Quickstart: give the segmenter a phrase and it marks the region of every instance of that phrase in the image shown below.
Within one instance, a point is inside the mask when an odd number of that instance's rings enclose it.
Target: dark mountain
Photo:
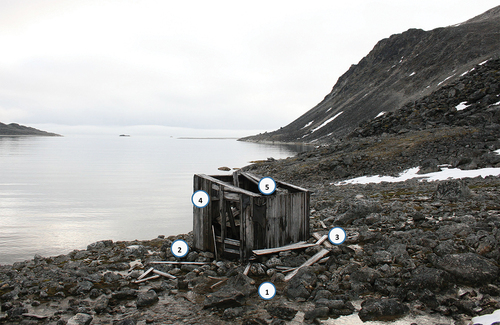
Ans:
[[[61,135],[40,130],[30,127],[25,126],[14,123],[8,124],[8,125],[0,122],[0,136],[59,136]]]
[[[386,112],[393,112],[409,102],[417,101],[435,91],[456,81],[465,73],[484,61],[500,57],[500,5],[461,24],[427,31],[419,29],[411,29],[403,33],[394,35],[378,42],[369,54],[340,77],[330,93],[316,106],[288,125],[273,132],[243,138],[244,141],[264,141],[328,143],[345,136],[354,130],[361,122],[366,121]]]

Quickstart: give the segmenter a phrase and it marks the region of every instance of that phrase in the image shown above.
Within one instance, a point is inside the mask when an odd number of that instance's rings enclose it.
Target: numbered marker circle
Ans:
[[[187,255],[189,250],[189,247],[187,243],[183,240],[177,240],[173,242],[171,246],[171,250],[172,254],[176,257],[181,258]]]
[[[258,187],[260,192],[265,195],[269,195],[274,193],[276,189],[276,182],[270,177],[263,177],[259,182]]]
[[[276,292],[276,288],[273,283],[269,282],[263,282],[259,287],[258,292],[261,298],[265,300],[269,300],[273,298],[275,296]]]
[[[346,237],[346,233],[344,229],[339,227],[336,227],[331,229],[328,236],[331,243],[336,245],[340,245],[341,244],[345,241]]]
[[[208,194],[204,191],[200,190],[198,191],[196,191],[192,196],[192,201],[193,205],[199,208],[202,208],[208,205],[210,198]]]

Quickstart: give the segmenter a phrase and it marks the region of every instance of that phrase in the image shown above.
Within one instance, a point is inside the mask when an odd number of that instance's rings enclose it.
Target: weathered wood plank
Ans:
[[[155,269],[152,267],[150,268],[136,279],[139,280],[140,280],[144,278]]]
[[[151,264],[167,264],[186,265],[204,265],[211,264],[211,262],[192,262],[174,261],[152,261],[148,263]]]
[[[154,269],[152,272],[158,275],[171,279],[176,279],[178,278],[170,274]]]
[[[321,239],[325,236],[328,238],[328,235],[321,236],[319,233],[313,233],[313,237],[319,241]],[[324,245],[324,246],[328,248],[332,248],[333,246],[333,244],[329,243],[331,242],[324,240],[326,241],[324,241],[320,243]]]
[[[262,195],[260,194],[259,194],[239,188],[232,185],[232,184],[221,181],[213,177],[203,174],[196,174],[196,176],[207,179],[208,180],[214,183],[221,185],[228,191],[241,194],[245,194],[251,196],[258,197]]]
[[[293,278],[298,272],[301,268],[312,265],[321,259],[330,252],[329,251],[329,250],[323,248],[322,250],[317,253],[299,267],[285,277],[285,282],[286,282]]]
[[[153,275],[153,276],[146,278],[142,278],[144,279],[134,281],[134,283],[138,284],[141,283],[151,280],[157,279],[160,278],[160,275]]]
[[[243,275],[247,276],[249,272],[251,266],[250,262],[245,268],[243,274]]]
[[[297,243],[279,247],[273,248],[254,250],[253,249],[253,253],[258,256],[263,255],[278,253],[284,251],[294,250],[299,249],[311,247],[316,245],[317,244],[308,243],[304,241]]]

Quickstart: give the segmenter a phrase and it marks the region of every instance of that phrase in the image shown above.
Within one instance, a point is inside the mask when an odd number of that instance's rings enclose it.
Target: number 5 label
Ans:
[[[199,207],[197,208],[202,208],[208,205],[210,198],[208,194],[204,191],[202,190],[198,190],[200,191],[197,191],[193,194],[191,199],[194,206]]]
[[[270,177],[263,177],[259,182],[258,187],[260,192],[265,195],[269,195],[274,193],[276,189],[276,182]]]

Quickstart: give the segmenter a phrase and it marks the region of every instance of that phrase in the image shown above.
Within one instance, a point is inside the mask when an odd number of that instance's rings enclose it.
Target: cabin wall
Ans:
[[[265,246],[260,248],[271,248],[278,247],[309,239],[309,193],[303,192],[291,193],[267,197],[266,230],[265,237],[266,239]]]
[[[196,249],[204,251],[214,251],[214,242],[212,228],[212,217],[213,203],[218,205],[218,201],[214,201],[212,198],[212,183],[211,181],[195,175],[193,184],[194,184],[193,193],[199,190],[203,190],[208,193],[211,197],[209,204],[203,208],[198,208],[193,205],[193,244]]]
[[[229,207],[228,202],[237,203],[240,214],[239,240],[240,244],[240,258],[245,261],[252,256],[252,250],[278,247],[309,239],[309,198],[310,194],[307,190],[301,191],[294,187],[287,188],[288,193],[280,193],[276,195],[265,196],[249,191],[256,185],[252,182],[239,177],[237,184],[244,187],[240,190],[230,183],[228,179],[217,179],[204,175],[194,175],[194,191],[203,190],[210,194],[210,202],[206,207],[202,208],[193,207],[193,234],[194,248],[199,250],[215,252],[214,239],[212,224],[216,224],[216,234],[219,241],[225,238],[234,238],[234,235],[227,234],[226,217],[226,211]],[[227,186],[220,183],[219,180],[229,183]],[[220,216],[220,225],[216,220]]]

